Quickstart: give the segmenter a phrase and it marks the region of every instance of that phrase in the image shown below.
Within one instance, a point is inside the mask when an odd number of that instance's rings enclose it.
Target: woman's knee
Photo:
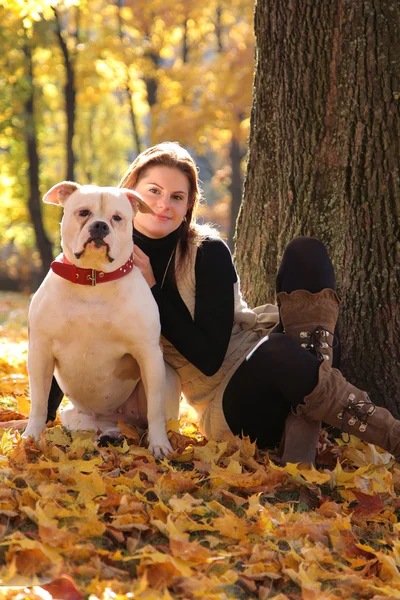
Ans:
[[[314,294],[324,288],[328,288],[335,289],[335,279],[333,266],[325,246],[320,240],[310,237],[302,236],[293,239],[287,246],[284,252],[277,276],[277,293],[285,290],[288,294],[297,289],[306,289]]]
[[[286,258],[292,261],[304,261],[305,258],[308,261],[312,261],[314,257],[321,256],[329,259],[328,253],[324,244],[318,239],[306,236],[298,236],[289,242],[285,249],[282,261]]]
[[[262,357],[263,364],[268,368],[273,370],[277,369],[286,368],[291,360],[293,360],[293,355],[297,355],[302,350],[296,342],[284,334],[282,333],[271,333],[259,347],[259,353]]]

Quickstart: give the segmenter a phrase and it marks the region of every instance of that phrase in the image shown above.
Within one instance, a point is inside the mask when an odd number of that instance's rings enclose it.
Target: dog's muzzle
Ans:
[[[95,221],[89,228],[89,238],[85,243],[81,252],[73,253],[78,260],[82,256],[88,244],[93,243],[97,249],[105,245],[107,252],[107,257],[110,263],[115,260],[109,255],[110,249],[109,245],[103,240],[110,232],[110,228],[108,224],[104,222],[100,221]]]

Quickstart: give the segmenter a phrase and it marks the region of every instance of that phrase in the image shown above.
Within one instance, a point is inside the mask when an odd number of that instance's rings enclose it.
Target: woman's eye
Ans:
[[[179,195],[175,195],[174,198],[176,200],[183,200],[183,197]]]
[[[155,194],[159,193],[159,190],[156,188],[150,188],[149,190],[150,192]]]
[[[113,220],[118,222],[122,220],[121,216],[117,215],[113,215],[112,220],[113,218]]]
[[[86,209],[84,209],[79,211],[79,216],[82,217],[87,217],[90,213],[90,211]]]

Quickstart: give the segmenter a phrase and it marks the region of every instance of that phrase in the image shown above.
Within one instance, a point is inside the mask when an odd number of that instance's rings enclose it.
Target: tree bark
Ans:
[[[398,7],[390,0],[321,0],[317,2],[260,0],[256,6],[255,27],[257,42],[257,61],[251,122],[250,149],[245,182],[244,200],[239,217],[237,240],[237,262],[246,298],[252,305],[274,300],[275,273],[286,244],[296,235],[309,235],[321,239],[326,245],[334,263],[339,293],[344,301],[340,317],[343,346],[342,370],[355,384],[370,391],[373,401],[389,408],[396,416],[400,416],[400,318],[399,313],[400,223],[399,120],[400,27]]]
[[[29,188],[28,207],[35,234],[36,244],[41,258],[42,266],[42,275],[45,276],[53,259],[52,250],[52,245],[46,234],[43,223],[41,205],[41,196],[39,186],[39,160],[36,130],[35,125],[34,98],[33,69],[32,53],[29,41],[25,37],[24,51],[27,67],[27,78],[29,82],[29,94],[25,102],[25,130],[26,148],[28,163],[28,174]]]
[[[228,240],[229,244],[233,243],[237,218],[241,204],[243,183],[241,169],[241,160],[243,156],[241,152],[239,140],[234,133],[232,135],[229,152],[231,168],[231,182],[229,187],[231,196],[230,221],[229,235]]]

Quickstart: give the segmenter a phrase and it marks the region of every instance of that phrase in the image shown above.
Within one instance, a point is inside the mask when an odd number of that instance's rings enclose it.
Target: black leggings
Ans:
[[[272,448],[279,444],[283,431],[286,418],[291,408],[297,406],[317,385],[320,362],[315,356],[279,331],[284,331],[280,323],[271,335],[245,359],[230,380],[223,395],[223,411],[228,424],[233,433],[237,435],[248,435],[252,440],[256,439],[259,446]],[[318,240],[307,237],[298,237],[289,243],[284,253],[276,281],[276,291],[290,293],[298,289],[303,289],[315,293],[325,288],[335,289],[335,280],[333,266],[323,244]],[[340,343],[334,348],[333,365],[338,368],[340,356]],[[334,335],[339,339],[337,328]]]

